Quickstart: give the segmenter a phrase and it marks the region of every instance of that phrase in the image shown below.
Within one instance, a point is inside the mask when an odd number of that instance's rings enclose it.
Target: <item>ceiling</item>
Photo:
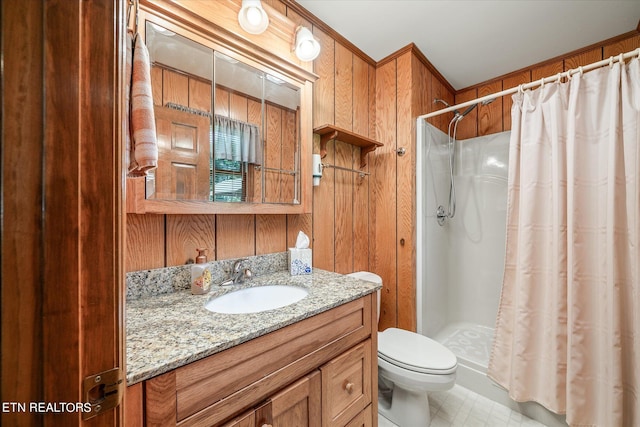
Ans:
[[[640,1],[596,0],[573,1],[569,0],[500,0],[496,1],[434,0],[295,0],[376,61],[378,61],[413,42],[434,66],[456,90],[462,89],[599,42],[637,29],[640,18]]]

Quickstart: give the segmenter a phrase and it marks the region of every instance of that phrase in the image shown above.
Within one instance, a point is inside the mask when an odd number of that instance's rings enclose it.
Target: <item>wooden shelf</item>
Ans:
[[[360,168],[366,166],[366,155],[376,149],[383,146],[383,144],[367,137],[356,134],[352,132],[329,124],[325,124],[314,129],[313,133],[320,135],[320,150],[321,158],[326,157],[326,145],[328,141],[336,139],[343,142],[360,147],[361,147],[360,164]]]

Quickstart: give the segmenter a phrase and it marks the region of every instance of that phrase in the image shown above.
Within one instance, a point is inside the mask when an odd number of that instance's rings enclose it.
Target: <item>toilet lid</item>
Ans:
[[[419,334],[408,331],[395,328],[390,328],[378,334],[378,355],[388,362],[406,369],[418,372],[432,374],[447,374],[452,373],[456,370],[457,362],[456,356],[448,349],[439,343],[429,338]]]

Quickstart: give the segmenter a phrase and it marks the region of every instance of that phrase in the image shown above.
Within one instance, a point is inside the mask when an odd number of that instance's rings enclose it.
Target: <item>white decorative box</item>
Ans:
[[[306,275],[312,273],[312,249],[306,248],[308,249],[289,248],[288,254],[290,274],[293,275]]]

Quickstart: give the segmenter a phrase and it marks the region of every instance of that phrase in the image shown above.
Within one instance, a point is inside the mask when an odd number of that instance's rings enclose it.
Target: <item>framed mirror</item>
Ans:
[[[301,175],[303,166],[309,163],[311,150],[310,111],[305,111],[305,102],[310,107],[310,85],[250,58],[245,57],[221,45],[162,21],[156,22],[148,15],[144,25],[145,40],[150,56],[152,86],[159,154],[158,167],[147,175],[144,184],[145,212],[173,212],[173,207],[165,202],[180,202],[186,213],[213,212],[230,212],[233,205],[239,213],[256,211],[292,213],[303,211],[286,208],[300,206],[307,179]],[[206,203],[209,208],[195,202]],[[271,204],[273,208],[260,208]]]

